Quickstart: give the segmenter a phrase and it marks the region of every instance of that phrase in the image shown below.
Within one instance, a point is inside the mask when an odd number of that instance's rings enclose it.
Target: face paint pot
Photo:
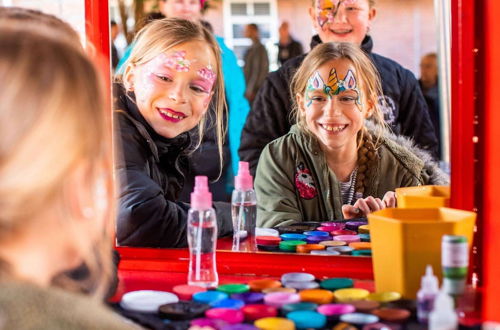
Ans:
[[[173,292],[182,300],[191,300],[191,299],[193,295],[194,294],[198,292],[205,292],[206,290],[207,289],[199,286],[189,285],[178,285],[174,287],[173,288]]]
[[[309,236],[306,238],[306,242],[309,244],[318,244],[323,241],[327,240],[331,240],[333,238],[330,236]]]
[[[309,302],[301,302],[297,303],[289,304],[284,305],[281,307],[282,313],[286,315],[287,314],[294,311],[305,310],[311,311],[315,311],[318,306],[317,304]]]
[[[292,272],[290,273],[286,273],[282,275],[281,280],[282,284],[290,281],[295,282],[310,282],[315,280],[315,276],[309,273],[297,272]]]
[[[361,234],[369,234],[369,226],[367,223],[366,225],[362,225],[358,227],[358,233]]]
[[[411,314],[408,310],[404,309],[390,308],[379,308],[381,309],[376,309],[371,312],[372,314],[377,316],[382,320],[388,322],[401,323],[406,321],[411,315]]]
[[[205,312],[206,317],[212,319],[217,319],[222,320],[228,323],[233,324],[239,323],[243,322],[244,318],[243,312],[240,310],[229,308],[212,308],[214,309],[210,309]]]
[[[401,299],[401,294],[397,292],[391,291],[386,292],[372,293],[367,297],[367,300],[375,301],[383,303],[386,303],[396,301]]]
[[[190,325],[193,326],[204,327],[208,327],[214,329],[220,329],[223,327],[228,325],[228,323],[222,320],[218,319],[203,318],[200,318],[190,321]]]
[[[344,314],[353,313],[355,310],[354,306],[349,304],[325,304],[323,305],[322,305],[317,308],[318,312],[326,316],[336,316]]]
[[[367,242],[352,242],[354,243],[349,243],[349,247],[353,248],[355,250],[370,250],[371,248],[371,243]]]
[[[353,301],[366,299],[367,298],[370,292],[368,290],[356,288],[348,288],[344,289],[340,289],[333,292],[333,294],[337,302],[349,302]]]
[[[320,305],[323,304],[327,304],[332,302],[334,297],[332,292],[328,290],[320,289],[308,289],[300,291],[299,293],[301,301],[306,302],[310,302],[315,303]]]
[[[343,255],[350,255],[353,250],[351,247],[347,246],[339,246],[335,247],[327,247],[327,251],[337,251],[341,253]]]
[[[296,241],[301,240],[305,241],[305,240],[307,236],[303,234],[288,233],[286,234],[281,234],[280,237],[282,240],[283,241]]]
[[[357,235],[357,232],[355,231],[343,229],[344,230],[337,230],[333,231],[330,233],[332,236],[349,235]]]
[[[340,246],[345,246],[347,243],[343,241],[336,241],[330,240],[328,241],[323,241],[319,243],[319,244],[323,245],[327,247]]]
[[[311,253],[309,254],[313,255],[330,256],[335,256],[340,255],[340,252],[336,251],[318,250],[313,250],[309,252]]]
[[[321,226],[317,228],[316,227],[317,231],[323,231],[329,233],[333,231],[339,230],[340,229],[336,226]]]
[[[367,221],[347,221],[346,224],[345,228],[348,230],[356,231],[357,232],[359,227],[364,225],[368,225]]]
[[[263,302],[264,294],[257,292],[246,292],[244,293],[240,293],[232,294],[231,297],[233,299],[237,299],[242,301],[246,304],[254,304],[261,303]]]
[[[264,289],[262,292],[262,293],[267,294],[277,292],[294,293],[298,292],[297,291],[295,288],[290,288],[281,287],[277,288],[272,288]]]
[[[267,294],[264,298],[265,303],[268,305],[273,306],[279,308],[285,304],[296,303],[300,301],[300,297],[298,294],[292,293],[278,292],[274,292],[276,293],[271,293]]]
[[[258,245],[262,245],[277,246],[281,241],[282,240],[278,237],[274,236],[256,236],[256,242]]]
[[[217,291],[223,292],[227,294],[241,293],[248,292],[249,290],[249,286],[245,284],[223,284],[225,285],[220,285],[217,287]]]
[[[273,317],[278,315],[278,311],[276,307],[266,305],[262,304],[248,304],[250,305],[245,305],[242,309],[246,321],[252,321],[267,317]]]
[[[255,235],[258,236],[268,236],[279,237],[279,233],[276,229],[268,228],[263,228],[257,227],[256,230]]]
[[[192,301],[180,301],[176,303],[167,304],[159,306],[159,313],[160,317],[165,318],[172,320],[190,320],[200,316],[203,316],[206,310],[207,310],[211,307],[207,304],[203,304]]]
[[[295,330],[295,323],[289,319],[276,317],[267,317],[258,320],[254,322],[254,325],[261,330]]]
[[[293,321],[298,329],[307,329],[311,328],[316,329],[325,327],[327,321],[326,316],[321,314],[314,311],[296,311],[286,314],[287,318]]]
[[[291,240],[289,241],[283,241],[279,243],[279,249],[282,251],[291,252],[295,252],[298,245],[307,244],[305,241],[295,240]]]
[[[345,222],[325,222],[321,223],[321,226],[328,227],[334,227],[336,228],[332,230],[343,230],[345,227]]]
[[[330,278],[324,280],[320,282],[320,287],[327,290],[334,291],[339,290],[337,289],[351,288],[355,285],[352,279],[348,278]]]
[[[324,236],[328,237],[330,235],[327,232],[323,231],[315,230],[317,231],[305,231],[303,234],[307,236]]]
[[[348,304],[350,304],[354,306],[357,312],[362,313],[369,313],[373,310],[380,307],[380,303],[375,301],[363,300],[359,300],[357,301],[353,301]]]
[[[287,283],[286,281],[285,287],[289,288],[293,288],[299,290],[310,289],[314,289],[319,287],[319,285],[318,283],[314,281],[306,282],[298,282],[288,281]]]
[[[229,324],[219,329],[221,330],[259,330],[258,328],[250,324],[246,324],[243,323],[239,324]]]
[[[228,296],[226,293],[218,291],[207,291],[205,292],[200,292],[193,294],[193,298],[192,299],[196,302],[208,304],[211,304],[224,299],[228,298]]]
[[[372,256],[372,250],[355,250],[354,252],[353,250],[351,254],[354,256]]]
[[[120,306],[124,309],[130,311],[148,313],[157,313],[160,306],[165,304],[174,303],[179,301],[178,297],[174,294],[169,292],[150,290],[140,290],[129,292],[124,294],[120,302]]]
[[[278,288],[282,286],[280,281],[275,280],[271,279],[260,279],[256,280],[248,281],[248,285],[251,291],[257,292],[261,292],[263,290],[273,288]]]
[[[338,235],[340,236],[335,236],[334,235],[333,240],[339,241],[343,241],[347,243],[347,244],[355,242],[360,242],[360,237],[357,235]]]
[[[212,304],[211,307],[216,308],[226,308],[237,309],[241,309],[245,304],[242,300],[236,299],[228,298],[226,299],[220,300]]]
[[[348,314],[344,314],[340,316],[340,320],[343,322],[349,323],[359,327],[363,326],[367,324],[375,323],[379,321],[379,319],[377,316],[369,314],[357,313],[350,313]]]
[[[371,238],[369,234],[359,234],[358,236],[360,237],[362,243],[363,242],[371,242]]]

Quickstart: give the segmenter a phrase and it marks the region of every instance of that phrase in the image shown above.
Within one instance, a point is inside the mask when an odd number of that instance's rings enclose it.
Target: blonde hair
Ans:
[[[369,6],[371,8],[375,6],[375,0],[368,0]],[[311,0],[312,2],[312,6],[314,7],[316,3],[317,0]]]
[[[134,40],[134,45],[130,56],[123,67],[141,65],[148,62],[158,55],[165,52],[174,47],[188,42],[199,41],[206,43],[211,50],[216,60],[216,69],[217,77],[213,89],[214,95],[212,102],[215,106],[215,120],[217,143],[220,161],[220,171],[219,176],[222,171],[223,161],[223,144],[226,131],[225,119],[226,104],[224,90],[224,83],[221,62],[221,58],[219,46],[210,32],[199,23],[177,18],[164,18],[166,19],[156,20],[148,24],[138,32]],[[210,111],[207,111],[198,124],[198,140],[194,148],[195,151],[201,144],[204,133],[206,118]],[[126,86],[127,77],[131,70],[125,69],[124,74],[116,77],[118,81],[123,83]]]
[[[379,98],[382,94],[380,78],[377,70],[370,59],[357,45],[350,43],[335,43],[331,42],[321,44],[315,47],[305,58],[293,77],[291,85],[291,94],[294,100],[291,116],[296,121],[297,125],[300,129],[311,137],[315,138],[313,134],[308,130],[305,120],[305,116],[302,115],[297,102],[296,95],[305,95],[307,84],[310,78],[321,66],[330,61],[344,59],[350,61],[354,68],[358,78],[358,85],[361,90],[361,94],[362,102],[365,107],[369,105],[371,109],[370,118],[375,124],[374,140],[372,134],[367,134],[365,125],[358,135],[358,183],[363,181],[365,177],[364,172],[366,168],[366,163],[375,159],[376,153],[381,137],[385,132],[387,128],[379,102]],[[362,193],[364,189],[360,186],[358,191]]]
[[[79,48],[57,37],[50,37],[41,25],[36,30],[1,26],[0,31],[0,146],[0,241],[15,239],[17,233],[40,220],[39,213],[50,205],[58,206],[62,220],[58,229],[61,235],[71,236],[75,243],[75,247],[83,258],[97,284],[93,286],[98,294],[103,293],[110,266],[112,213],[94,252],[89,253],[90,239],[78,232],[73,220],[76,212],[68,200],[67,190],[70,189],[68,181],[78,168],[84,168],[90,177],[89,188],[95,188],[97,181],[107,174],[108,202],[113,206],[111,177],[112,169],[110,129],[110,116],[106,112],[102,83],[96,69]],[[8,273],[8,266],[4,260],[1,271]],[[112,212],[113,208],[108,208],[106,212]]]

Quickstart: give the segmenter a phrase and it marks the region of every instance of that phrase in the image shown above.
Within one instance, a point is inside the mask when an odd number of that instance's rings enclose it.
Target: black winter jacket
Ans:
[[[377,54],[372,53],[373,43],[370,36],[366,36],[362,43],[362,49],[369,55],[380,74],[385,101],[381,103],[385,119],[395,134],[401,134],[413,139],[417,145],[430,152],[437,158],[438,143],[428,111],[427,106],[416,79],[412,73],[394,61]],[[294,123],[289,117],[292,106],[292,100],[290,94],[290,83],[295,72],[301,64],[307,54],[289,60],[278,70],[269,74],[262,87],[258,92],[244,126],[239,153],[241,160],[250,162],[251,171],[254,176],[261,151],[269,142],[286,134]],[[316,34],[311,41],[311,49],[322,42]]]
[[[122,86],[114,85],[114,118],[116,145],[118,149],[116,163],[117,176],[120,184],[118,215],[116,233],[118,245],[149,247],[182,247],[187,245],[187,213],[189,208],[188,204],[176,201],[183,185],[182,160],[186,150],[190,145],[190,137],[187,132],[171,139],[164,138],[156,133],[141,115],[134,102],[135,97],[132,92],[126,95]],[[224,236],[232,232],[231,216],[229,203],[213,203],[217,214],[218,230],[218,236]]]

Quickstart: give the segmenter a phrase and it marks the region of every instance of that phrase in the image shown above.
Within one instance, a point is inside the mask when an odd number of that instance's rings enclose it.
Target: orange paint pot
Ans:
[[[318,244],[320,244],[325,246],[326,247],[338,246],[342,246],[346,245],[346,242],[342,241],[335,241],[332,240],[328,241],[323,241]]]
[[[320,289],[307,289],[299,292],[300,298],[302,302],[310,302],[318,304],[325,304],[330,303],[332,302],[334,297],[332,292],[328,290]]]
[[[371,249],[371,243],[369,242],[353,242],[349,244],[349,247],[353,248],[355,250],[367,250]]]
[[[274,288],[278,288],[282,287],[281,282],[276,280],[270,279],[260,279],[258,280],[253,280],[248,282],[248,285],[251,291],[260,292],[266,289]]]
[[[317,244],[306,244],[302,245],[298,245],[296,248],[297,253],[308,253],[313,250],[325,250],[326,246],[325,245]]]

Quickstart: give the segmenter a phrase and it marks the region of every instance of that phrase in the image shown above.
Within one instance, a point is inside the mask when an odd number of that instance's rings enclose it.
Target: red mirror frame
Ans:
[[[484,320],[500,322],[500,310],[495,303],[500,295],[500,264],[495,257],[495,252],[500,250],[500,240],[494,235],[500,233],[500,221],[495,221],[493,198],[500,195],[500,102],[500,98],[496,96],[494,87],[500,85],[500,45],[494,37],[500,35],[500,21],[495,15],[500,12],[500,2],[496,1],[452,0],[451,4],[452,32],[452,113],[451,174],[452,207],[469,210],[476,210],[478,214],[478,230],[475,236],[475,245],[477,252],[474,256],[474,267],[479,276],[479,285],[484,288],[482,312]],[[109,12],[108,1],[100,0],[85,0],[86,33],[89,42],[94,45],[98,57],[108,62],[98,61],[109,87],[110,77],[109,54],[110,45],[109,36]],[[165,263],[168,263],[168,270],[174,272],[186,272],[187,251],[125,248],[118,248],[128,269],[157,270],[165,270]],[[242,265],[241,254],[222,252],[218,258],[227,273],[255,272],[256,267],[271,267],[265,273],[269,275],[278,274],[293,261],[284,254],[277,258],[264,254],[260,255],[245,255],[246,267]],[[343,275],[354,272],[362,278],[372,277],[371,264],[364,258],[332,263],[317,257],[313,263],[302,258],[299,262],[303,268],[319,273]],[[293,256],[294,263],[297,264],[297,257]]]

